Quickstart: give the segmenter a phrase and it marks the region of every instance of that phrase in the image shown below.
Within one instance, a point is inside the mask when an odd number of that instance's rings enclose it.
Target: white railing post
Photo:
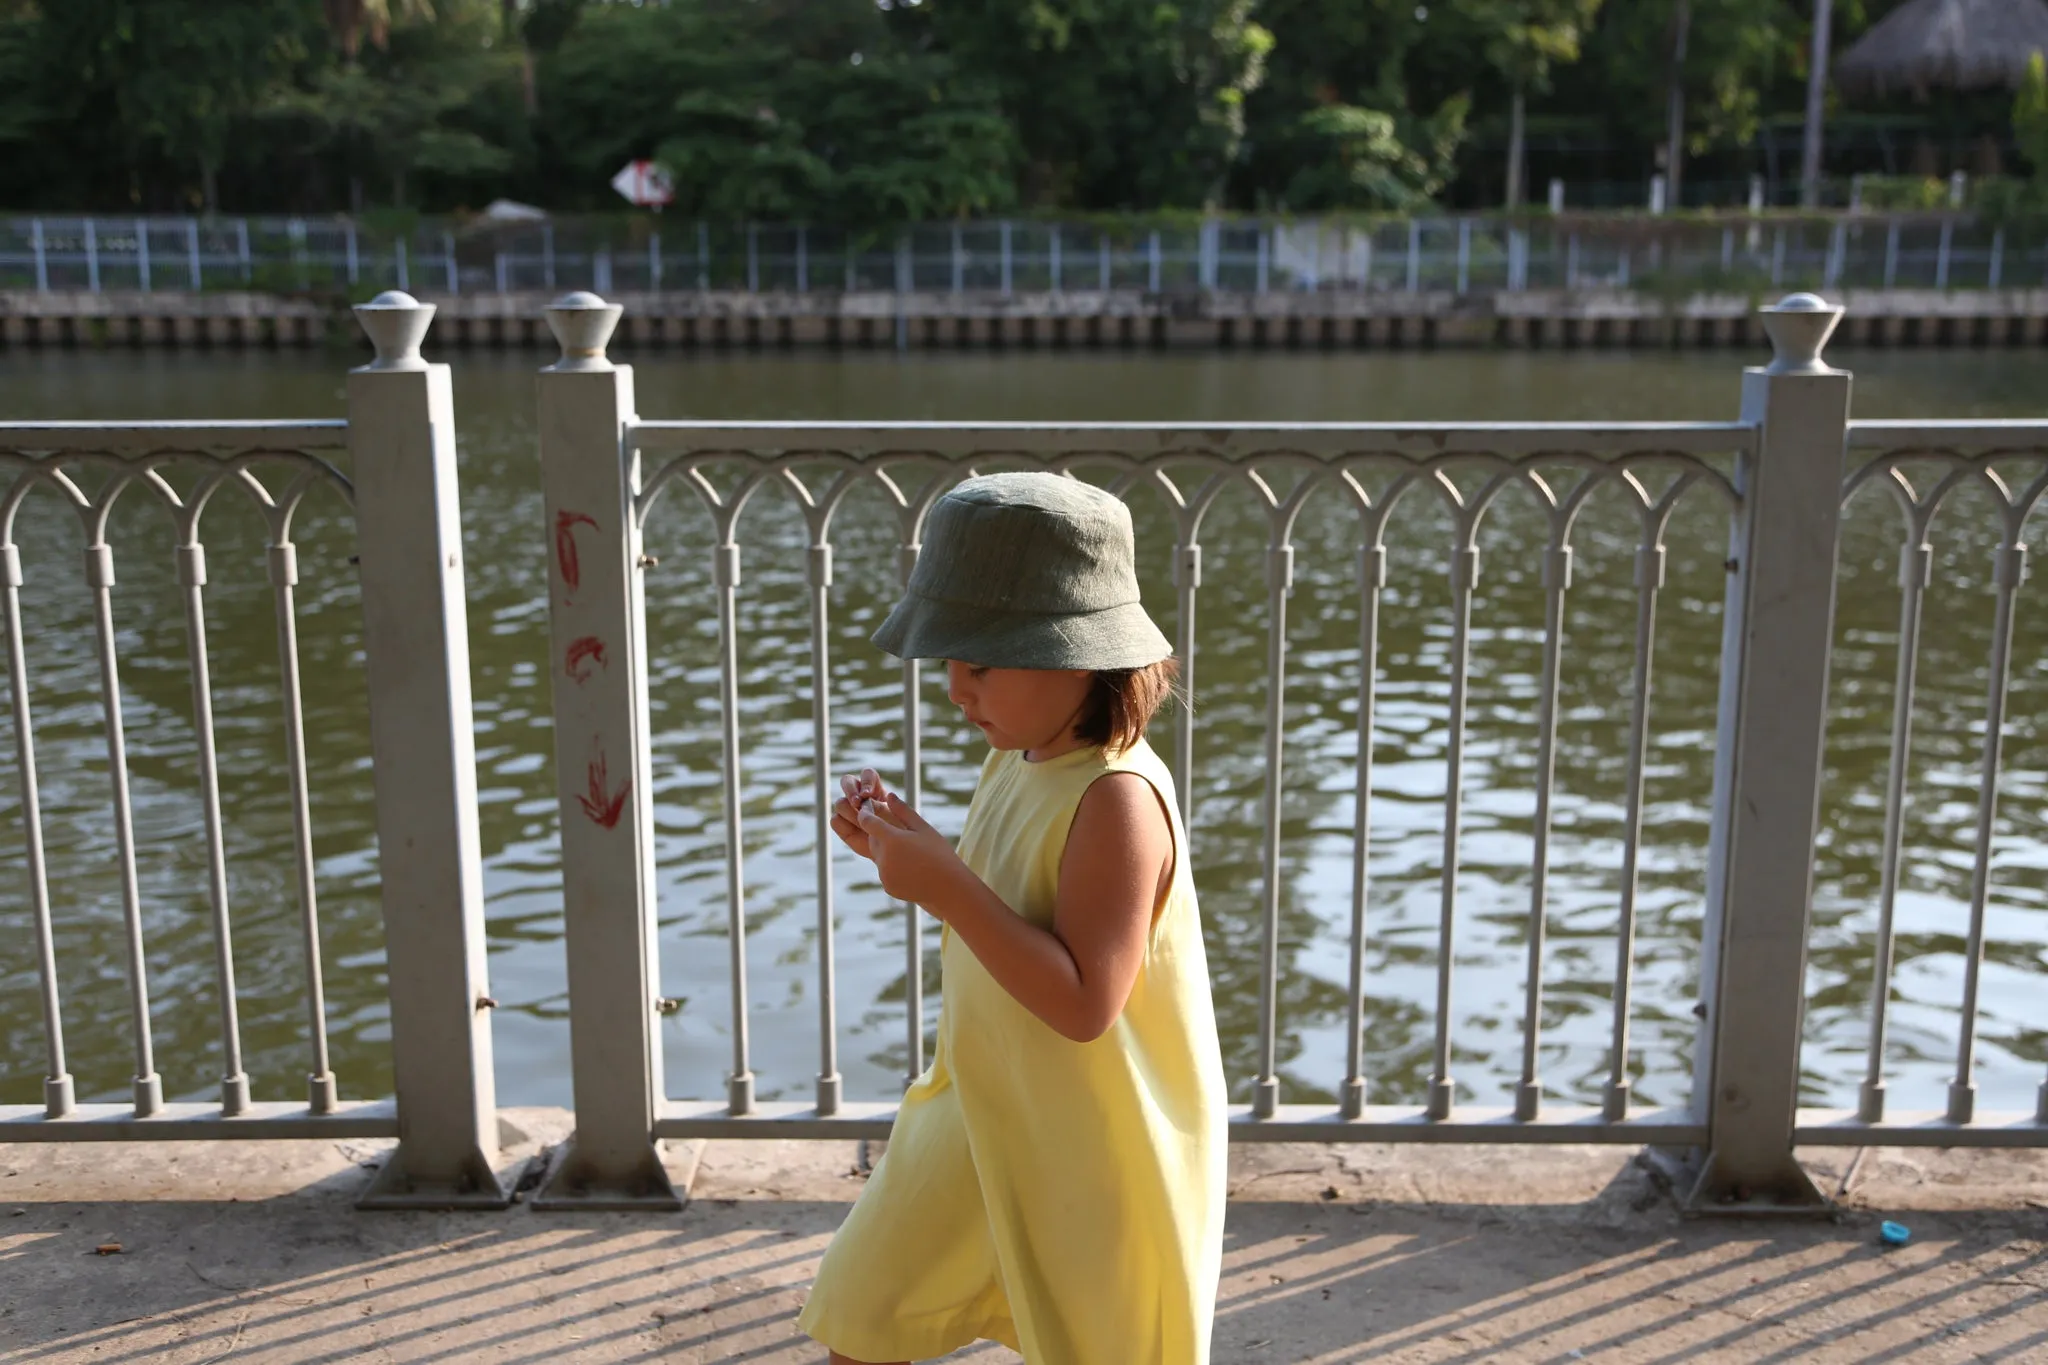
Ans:
[[[348,375],[348,438],[354,491],[399,1145],[359,1203],[364,1208],[504,1207],[510,1200],[494,1173],[497,1143],[474,744],[450,370],[422,360],[418,349],[436,310],[394,290],[355,310],[376,349],[376,359]]]
[[[1000,225],[1000,280],[1002,297],[1009,298],[1013,291],[1013,261],[1014,257],[1012,225],[1009,220],[1003,220]]]
[[[134,223],[137,236],[137,265],[139,288],[145,292],[153,290],[150,246],[147,220],[138,218]]]
[[[536,1208],[680,1208],[653,1139],[661,1065],[654,933],[653,834],[644,633],[643,561],[635,502],[639,486],[637,461],[626,455],[621,438],[634,416],[633,370],[609,362],[604,351],[623,310],[593,294],[577,291],[550,305],[545,314],[563,355],[539,375],[539,442],[549,556],[550,662],[561,839],[575,1134],[533,1202]]]
[[[460,278],[453,232],[443,230],[442,239],[442,250],[446,288],[451,296],[460,295]]]
[[[194,291],[203,289],[203,278],[199,226],[196,219],[188,219],[187,228],[188,268],[189,288]]]
[[[1741,416],[1756,429],[1756,449],[1737,466],[1740,504],[1730,542],[1701,974],[1704,1019],[1695,1053],[1694,1110],[1709,1132],[1686,1203],[1699,1211],[1817,1210],[1827,1203],[1794,1158],[1809,924],[1828,687],[1851,376],[1828,367],[1819,356],[1843,311],[1813,295],[1796,294],[1761,313],[1776,356],[1769,366],[1744,371]]]
[[[37,292],[49,292],[46,244],[43,221],[39,216],[31,221],[31,238]]]
[[[253,266],[248,221],[245,217],[237,220],[237,249],[241,280],[245,285],[253,282]]]
[[[84,242],[87,259],[88,279],[89,291],[96,294],[101,292],[101,284],[95,220],[88,216],[83,223]]]

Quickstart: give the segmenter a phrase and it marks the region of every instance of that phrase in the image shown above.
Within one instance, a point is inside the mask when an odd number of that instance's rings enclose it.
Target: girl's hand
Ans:
[[[939,908],[958,890],[962,875],[971,875],[950,842],[905,803],[891,793],[860,808],[856,826],[866,838],[869,857],[874,861],[884,890],[893,898],[916,904],[942,918]]]
[[[861,807],[868,802],[884,799],[887,795],[878,773],[870,767],[855,775],[842,776],[840,781],[842,798],[833,803],[830,823],[834,832],[857,854],[872,861],[874,857],[868,836],[859,826],[858,819]]]

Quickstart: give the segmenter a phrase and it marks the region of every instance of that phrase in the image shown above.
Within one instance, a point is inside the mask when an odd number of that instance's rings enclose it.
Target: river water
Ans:
[[[637,366],[638,407],[646,417],[1102,420],[1611,420],[1733,417],[1740,359],[1726,354],[1011,355],[653,357]],[[545,551],[533,422],[533,357],[473,354],[455,366],[499,1098],[507,1103],[568,1103],[568,1028],[546,667]],[[1580,525],[1567,615],[1544,980],[1542,1080],[1554,1098],[1596,1103],[1608,1070],[1624,818],[1636,520],[1619,499],[1597,493]],[[1512,498],[1487,519],[1475,615],[1457,937],[1453,1072],[1464,1100],[1506,1104],[1520,1065],[1542,612],[1539,518]],[[1422,1100],[1433,1032],[1443,825],[1448,521],[1414,500],[1394,523],[1381,635],[1370,853],[1367,1072],[1376,1103]],[[787,500],[763,497],[746,514],[741,697],[753,1064],[763,1098],[808,1098],[818,1062],[809,640],[799,520]],[[1936,521],[1937,565],[1923,637],[1888,1070],[1895,1109],[1940,1107],[1956,1049],[1991,619],[1989,502],[1967,494]],[[1355,524],[1327,498],[1304,514],[1290,611],[1280,1009],[1283,1100],[1330,1098],[1343,1072],[1358,666]],[[24,605],[68,1047],[81,1099],[125,1099],[134,1058],[98,683],[77,522],[41,493],[23,509]],[[183,618],[162,510],[130,496],[115,513],[116,608],[158,1064],[172,1098],[217,1095],[220,1028]],[[704,518],[674,491],[655,515],[649,587],[663,991],[684,1005],[661,1023],[670,1096],[718,1097],[730,1051],[716,648]],[[208,514],[210,642],[242,1029],[257,1098],[302,1097],[307,1029],[272,610],[256,515],[225,495]],[[1695,489],[1674,514],[1657,641],[1629,1066],[1641,1104],[1681,1103],[1689,1091],[1726,528],[1724,505]],[[1807,1102],[1853,1105],[1867,1036],[1896,637],[1898,514],[1868,495],[1853,504],[1845,536],[1804,1060]],[[356,598],[338,503],[318,495],[299,518],[301,646],[330,1035],[345,1096],[388,1094],[390,1065]],[[1246,491],[1209,520],[1199,633],[1194,852],[1232,1088],[1243,1097],[1256,1064],[1266,652],[1263,524]],[[1980,1108],[2031,1108],[2048,1059],[2048,839],[2042,830],[2048,689],[2043,615],[2021,594],[1979,1023]],[[0,415],[79,419],[339,416],[341,355],[11,353],[0,371]],[[865,640],[893,595],[893,526],[873,498],[837,522],[832,686],[835,768],[901,769],[900,673]],[[849,1099],[893,1097],[905,1068],[903,917],[844,856],[838,862],[839,1049]],[[2030,353],[1849,353],[1858,416],[2040,416],[2044,365]],[[12,733],[0,761],[0,1102],[39,1102],[43,1051]],[[983,750],[934,682],[926,697],[927,813],[956,832]],[[1164,518],[1138,504],[1146,599],[1172,633]],[[1169,755],[1174,717],[1153,738]]]

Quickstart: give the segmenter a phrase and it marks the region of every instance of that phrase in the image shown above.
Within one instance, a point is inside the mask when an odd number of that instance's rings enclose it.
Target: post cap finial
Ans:
[[[561,359],[547,369],[554,371],[606,371],[614,368],[604,352],[623,312],[622,305],[608,303],[593,292],[573,291],[558,299],[545,310],[547,322],[562,351]]]
[[[353,310],[375,349],[375,358],[365,369],[376,371],[400,371],[424,369],[425,363],[419,349],[436,311],[436,305],[422,303],[404,291],[391,290],[380,293],[368,303],[356,306]]]
[[[1827,373],[1831,370],[1821,358],[1822,349],[1843,316],[1843,309],[1815,294],[1802,292],[1789,295],[1776,305],[1763,307],[1759,312],[1774,351],[1774,359],[1766,371],[1772,374]]]

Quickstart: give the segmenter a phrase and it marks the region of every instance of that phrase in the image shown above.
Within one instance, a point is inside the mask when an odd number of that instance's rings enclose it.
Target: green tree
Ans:
[[[950,0],[909,8],[898,2],[892,12],[906,30],[924,35],[968,72],[994,82],[1002,113],[1016,129],[1025,157],[1023,196],[1033,205],[1131,209],[1220,203],[1245,138],[1245,100],[1261,83],[1273,37],[1252,18],[1252,0]]]
[[[2012,118],[2013,133],[2022,155],[2027,159],[2037,181],[2048,188],[2048,65],[2042,53],[2036,51],[2030,60],[2025,80],[2015,100]]]
[[[373,46],[382,37],[381,49],[316,69],[305,82],[275,94],[265,107],[268,118],[296,127],[312,147],[338,159],[349,172],[351,210],[362,211],[364,177],[376,174],[389,184],[393,207],[407,206],[411,181],[421,175],[459,182],[499,175],[512,168],[513,155],[487,131],[502,131],[506,119],[488,114],[492,94],[502,97],[517,83],[517,57],[496,43],[495,22],[482,4],[460,5],[444,2],[438,18],[421,3],[409,11],[423,20],[394,34],[372,27]]]
[[[609,201],[609,176],[626,160],[655,154],[673,175],[679,212],[715,219],[792,218],[865,224],[954,215],[1002,207],[1012,201],[1017,144],[989,82],[966,78],[954,58],[921,42],[918,30],[894,23],[869,0],[693,0],[661,7],[590,6],[541,68],[551,147],[584,193]],[[621,83],[616,73],[631,69],[636,79]]]
[[[1510,129],[1504,202],[1509,210],[1519,209],[1524,197],[1526,100],[1530,93],[1547,93],[1555,67],[1578,61],[1583,39],[1599,11],[1602,0],[1453,0],[1453,9],[1478,30],[1487,62],[1507,81],[1510,91]]]
[[[67,0],[49,7],[17,7],[6,25],[0,61],[15,67],[0,98],[0,134],[16,140],[53,139],[73,158],[82,152],[113,164],[124,178],[129,202],[143,203],[145,179],[164,161],[185,187],[197,180],[196,200],[210,210],[217,206],[217,175],[227,155],[231,131],[251,114],[304,55],[303,7],[295,0]]]
[[[1426,209],[1454,173],[1456,154],[1463,141],[1469,102],[1463,95],[1452,97],[1428,118],[1418,119],[1345,104],[1322,105],[1301,116],[1298,136],[1310,147],[1286,190],[1285,206],[1303,210],[1354,208],[1410,212]]]

